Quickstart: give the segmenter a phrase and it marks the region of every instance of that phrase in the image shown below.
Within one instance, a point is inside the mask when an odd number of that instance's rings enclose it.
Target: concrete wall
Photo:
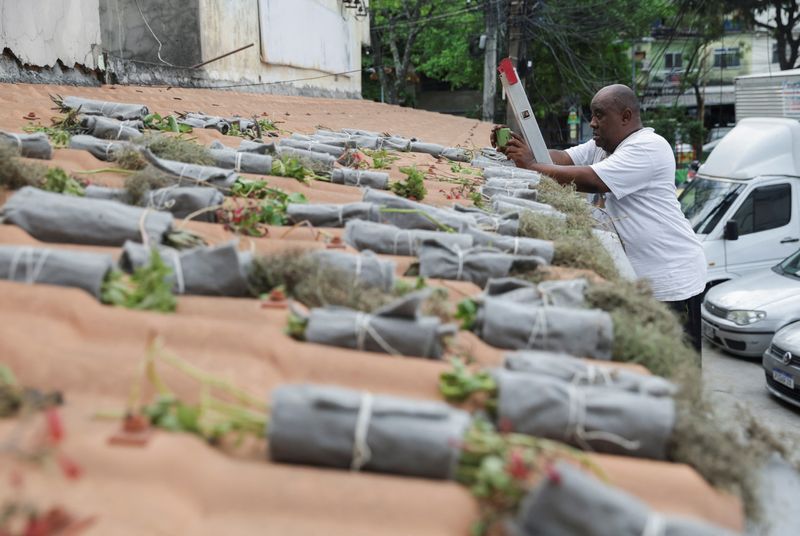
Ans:
[[[41,67],[53,67],[59,60],[69,68],[77,63],[92,68],[97,67],[92,48],[101,43],[101,34],[97,0],[0,0],[0,49],[8,48],[21,63]]]
[[[253,42],[254,47],[210,64],[204,68],[209,79],[239,83],[271,83],[267,85],[245,87],[240,89],[289,94],[360,97],[361,87],[361,72],[346,75],[330,76],[322,64],[316,69],[266,63],[261,53],[261,31],[278,33],[298,30],[284,27],[259,28],[259,3],[266,4],[272,0],[199,0],[201,19],[201,46],[204,59],[209,59]],[[344,9],[338,0],[292,0],[296,5],[305,4],[310,8],[321,7],[337,11],[346,22],[349,38],[347,43],[329,41],[328,46],[347,46],[351,64],[355,70],[360,68],[362,40],[365,34],[363,27],[369,24],[365,21],[356,21],[351,10]],[[304,20],[303,29],[313,37],[329,38],[331,33],[311,20]],[[282,82],[305,79],[288,83]]]
[[[138,5],[136,0],[99,0],[99,16],[102,32],[102,42],[105,50],[117,59],[133,60],[167,66],[187,67],[201,62],[199,0],[138,0]],[[162,44],[159,57],[159,40]]]

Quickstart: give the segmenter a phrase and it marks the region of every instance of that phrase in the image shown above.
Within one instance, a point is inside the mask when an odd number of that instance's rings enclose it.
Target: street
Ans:
[[[775,432],[784,435],[795,449],[800,443],[800,410],[771,396],[766,389],[764,375],[760,360],[749,360],[731,356],[704,342],[702,357],[704,386],[716,408],[718,415],[728,423],[737,422],[740,407],[748,410],[762,423]],[[746,532],[747,536],[787,536],[800,534],[800,519],[787,513],[794,511],[796,497],[800,496],[800,475],[780,460],[772,460],[762,472],[762,494],[764,509],[764,522],[769,525],[750,526]]]

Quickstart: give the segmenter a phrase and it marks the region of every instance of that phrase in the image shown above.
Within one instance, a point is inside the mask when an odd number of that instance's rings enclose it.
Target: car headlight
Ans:
[[[731,321],[739,325],[749,325],[760,321],[766,318],[767,314],[763,311],[735,310],[727,312],[726,319]]]

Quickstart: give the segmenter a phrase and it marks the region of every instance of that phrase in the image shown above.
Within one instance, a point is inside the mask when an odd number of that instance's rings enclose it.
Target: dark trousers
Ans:
[[[701,315],[700,308],[703,298],[703,292],[700,293],[685,300],[669,302],[664,302],[673,311],[677,314],[683,323],[684,333],[687,340],[696,350],[699,354],[701,351],[702,338],[701,333]]]

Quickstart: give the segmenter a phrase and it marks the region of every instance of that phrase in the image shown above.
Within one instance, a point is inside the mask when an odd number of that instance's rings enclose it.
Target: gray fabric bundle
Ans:
[[[533,189],[537,186],[539,181],[537,180],[522,178],[489,178],[484,181],[484,185],[487,186],[496,188],[517,189],[524,188]]]
[[[177,218],[184,218],[205,208],[214,207],[222,204],[224,200],[223,194],[214,188],[200,187],[167,187],[146,192],[142,205],[152,209],[170,212]],[[132,204],[127,189],[117,188],[111,188],[91,185],[86,187],[85,192],[86,198],[103,199],[108,199],[127,204]],[[216,222],[216,216],[214,211],[209,211],[194,216],[193,220],[199,221]]]
[[[227,188],[231,187],[238,177],[237,173],[231,169],[224,169],[217,167],[193,164],[163,159],[156,156],[146,148],[143,152],[144,157],[156,168],[171,176],[177,177],[179,185],[189,185],[194,186],[207,184],[214,186]]]
[[[312,253],[313,257],[319,261],[323,266],[340,271],[352,277],[353,281],[366,286],[376,287],[388,292],[394,288],[396,263],[390,260],[383,260],[379,258],[372,251],[366,251],[362,254],[352,254],[344,251],[326,250],[319,250]]]
[[[18,225],[36,239],[46,242],[58,242],[106,246],[121,246],[126,240],[141,241],[141,227],[156,244],[161,242],[165,234],[172,229],[173,214],[129,206],[115,201],[71,196],[48,192],[32,187],[25,187],[13,194],[0,211],[0,219],[3,223]]]
[[[380,136],[376,137],[367,135],[355,134],[349,138],[349,142],[356,147],[364,149],[375,150],[404,151],[408,151],[412,142],[406,139],[397,137],[386,137]]]
[[[108,272],[113,268],[113,260],[110,255],[67,250],[34,248],[27,246],[0,246],[0,278],[30,284],[49,284],[83,289],[100,299],[102,286]]]
[[[210,149],[209,152],[215,161],[215,166],[225,169],[232,169],[237,172],[253,173],[267,175],[272,172],[272,157],[267,155],[239,151],[235,151],[230,149]]]
[[[559,281],[545,281],[538,284],[512,277],[491,279],[486,285],[484,294],[493,298],[534,305],[552,305],[560,307],[585,307],[584,295],[588,284],[585,279],[578,279]]]
[[[482,230],[496,233],[505,236],[517,237],[519,230],[519,212],[511,212],[500,216],[487,215],[480,218],[478,224]]]
[[[131,104],[102,101],[81,98],[79,97],[69,96],[63,99],[63,106],[71,110],[79,110],[80,114],[104,116],[120,120],[135,120],[142,119],[150,113],[148,108],[144,105],[140,104]]]
[[[338,168],[333,170],[331,177],[331,182],[339,184],[387,190],[389,185],[389,174],[387,173],[347,168]]]
[[[330,386],[298,385],[284,385],[273,390],[271,400],[271,412],[268,436],[270,457],[277,462],[294,463],[440,479],[453,479],[460,455],[459,445],[470,423],[470,414],[438,402],[420,401],[382,395],[378,395]]]
[[[172,272],[168,279],[172,284],[173,291],[180,294],[240,297],[250,295],[245,273],[243,273],[235,241],[218,246],[203,247],[182,251],[163,246],[157,247],[164,263],[171,268]],[[151,255],[151,248],[142,244],[128,241],[123,245],[123,252],[119,262],[122,269],[130,272],[149,263]]]
[[[625,252],[622,244],[618,236],[614,233],[598,229],[593,229],[593,233],[599,240],[611,257],[620,275],[625,279],[632,281],[636,280],[637,276]]]
[[[72,149],[88,151],[96,158],[102,161],[113,161],[115,154],[133,146],[130,142],[124,141],[110,141],[98,138],[88,135],[75,135],[70,137],[69,146]]]
[[[428,143],[416,141],[411,141],[408,149],[412,152],[424,153],[439,157],[440,156],[454,161],[469,162],[471,157],[471,152],[461,148],[453,147],[445,147],[441,145],[433,143]]]
[[[420,315],[420,309],[424,301],[430,295],[430,288],[410,293],[370,313],[366,313],[342,307],[331,306],[311,309],[304,336],[308,342],[372,352],[436,359],[440,359],[444,351],[444,338],[456,334],[458,327],[453,324],[442,324],[438,317]]]
[[[386,135],[381,133],[366,130],[358,129],[343,128],[340,133],[346,134],[351,136],[356,135],[378,137],[386,137]]]
[[[531,211],[562,219],[566,219],[566,215],[547,204],[504,195],[497,195],[492,198],[492,207],[495,213],[504,214],[516,212]]]
[[[595,385],[611,387],[621,390],[654,397],[671,396],[675,395],[677,391],[677,386],[663,377],[639,373],[624,369],[599,366],[591,364],[584,360],[567,354],[561,354],[550,352],[528,350],[506,354],[504,361],[505,369],[516,372],[553,377],[578,385]]]
[[[272,142],[267,142],[252,140],[242,140],[237,151],[244,152],[262,154],[276,154],[275,144]]]
[[[27,134],[22,134],[0,131],[0,141],[5,141],[14,146],[19,150],[20,156],[29,158],[44,159],[48,160],[52,158],[53,149],[46,134],[42,132]]]
[[[294,203],[288,204],[286,213],[289,221],[295,224],[306,221],[315,227],[343,227],[349,220],[369,220],[374,210],[374,205],[370,203],[357,202],[348,204],[320,204]]]
[[[133,140],[141,138],[143,135],[140,131],[127,125],[123,122],[103,116],[97,116],[87,115],[80,117],[79,124],[82,132],[98,138],[117,140]]]
[[[480,155],[474,158],[470,162],[471,166],[483,169],[501,167],[516,167],[513,161],[508,159],[502,154],[502,158],[492,157],[488,157],[482,152]]]
[[[382,207],[377,212],[377,221],[390,224],[405,229],[416,229],[436,231],[442,231],[441,225],[447,226],[459,232],[476,223],[474,217],[470,214],[435,207],[417,202],[386,192],[370,189],[366,189],[362,201],[373,203]],[[392,212],[399,209],[401,211],[416,211],[414,212]]]
[[[658,514],[642,501],[608,484],[567,462],[558,461],[553,469],[559,476],[557,482],[544,477],[523,499],[515,519],[505,524],[506,532],[511,536],[558,536],[562,535],[601,536],[733,536],[727,530],[695,520]]]
[[[472,236],[461,234],[422,230],[402,229],[389,225],[357,220],[351,220],[345,224],[344,240],[349,245],[360,251],[369,250],[379,254],[386,254],[408,256],[415,256],[419,253],[420,244],[423,240],[434,239],[451,247],[459,247],[463,249],[468,249],[473,246]]]
[[[340,157],[344,152],[344,148],[315,141],[303,141],[295,139],[281,139],[278,143],[278,147],[290,147],[321,153],[326,153],[335,157],[336,158]]]
[[[277,155],[281,157],[294,158],[298,159],[303,165],[317,172],[324,173],[329,173],[333,170],[336,158],[326,153],[305,150],[292,147],[278,145],[276,148]]]
[[[539,183],[541,176],[538,172],[514,167],[500,166],[495,167],[486,167],[483,171],[483,176],[487,179],[495,178],[510,179],[523,179],[532,182],[534,185]]]
[[[490,198],[494,198],[500,196],[527,200],[532,201],[536,201],[538,197],[538,193],[536,190],[528,188],[504,188],[485,185],[479,188],[481,194]]]
[[[557,440],[589,450],[606,453],[665,460],[675,420],[675,405],[671,397],[652,397],[607,386],[580,386],[557,378],[509,371],[504,369],[493,369],[492,375],[497,384],[497,419],[511,424],[515,432]]]
[[[507,276],[512,270],[519,271],[533,271],[539,266],[547,263],[540,257],[513,255],[491,248],[482,247],[463,249],[457,247],[449,247],[434,240],[427,240],[422,242],[419,252],[420,275],[424,277],[432,277],[450,280],[471,281],[482,288],[490,278]]]
[[[554,246],[553,242],[545,240],[523,237],[515,237],[507,236],[486,232],[479,229],[470,227],[465,230],[465,234],[472,236],[474,245],[496,248],[502,251],[516,255],[534,255],[540,257],[547,263],[551,263],[554,255]]]
[[[227,134],[230,130],[231,126],[229,121],[225,118],[198,113],[188,113],[177,121],[178,123],[190,126],[194,128],[210,128],[218,130],[221,134]]]
[[[479,309],[475,327],[476,334],[488,344],[500,348],[520,350],[525,349],[538,349],[566,353],[577,356],[608,360],[611,356],[613,341],[613,324],[609,314],[600,310],[571,308],[552,306],[538,306],[494,298],[485,298],[482,305]]]

